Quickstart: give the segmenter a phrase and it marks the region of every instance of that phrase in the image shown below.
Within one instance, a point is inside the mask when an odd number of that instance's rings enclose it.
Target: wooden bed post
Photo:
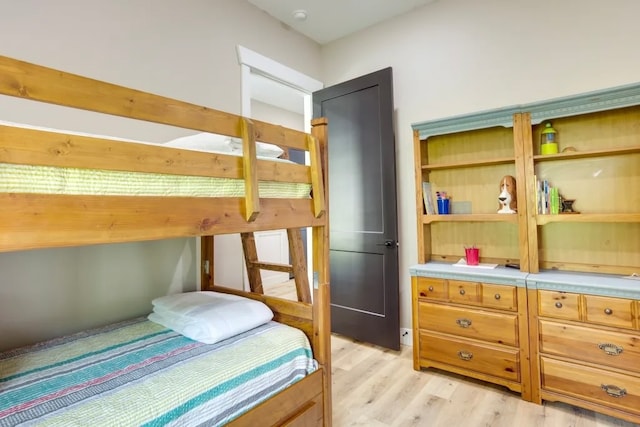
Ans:
[[[259,262],[257,253],[257,249],[253,232],[240,233],[245,263],[247,270],[248,279],[251,291],[262,294],[264,293],[261,277]]]
[[[245,217],[248,222],[253,222],[256,218],[260,211],[260,204],[257,173],[257,160],[255,136],[255,132],[253,123],[250,119],[242,118],[240,122],[240,132],[243,142],[243,172],[245,184]]]
[[[300,228],[294,229],[287,229],[288,240],[291,260],[292,264],[292,272],[294,276],[298,301],[310,303],[312,302],[309,286],[308,275],[306,263],[306,258],[305,254],[306,250],[302,240],[302,234]]]
[[[214,236],[201,236],[201,290],[213,290],[214,282]]]
[[[314,318],[315,356],[319,363],[323,365],[324,371],[324,416],[325,426],[332,426],[331,355],[330,289],[329,246],[329,219],[327,214],[329,201],[328,157],[327,118],[312,119],[312,134],[318,142],[323,175],[325,210],[325,221],[323,226],[313,227],[313,256]]]

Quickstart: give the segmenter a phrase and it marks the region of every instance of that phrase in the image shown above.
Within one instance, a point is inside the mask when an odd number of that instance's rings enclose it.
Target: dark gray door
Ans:
[[[328,117],[329,171],[331,316],[332,331],[359,340],[398,350],[400,346],[399,315],[399,273],[398,269],[395,146],[393,127],[393,107],[392,68],[387,68],[313,93],[313,117]]]

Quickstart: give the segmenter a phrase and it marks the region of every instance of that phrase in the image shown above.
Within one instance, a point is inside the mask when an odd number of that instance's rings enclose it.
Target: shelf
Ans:
[[[574,152],[568,152],[549,155],[534,155],[533,157],[535,162],[552,161],[585,158],[589,158],[607,156],[623,155],[627,154],[640,153],[640,146],[633,146],[635,147],[630,147],[610,149],[594,150]]]
[[[499,222],[518,223],[518,216],[515,214],[450,214],[448,215],[423,215],[422,220],[423,224],[428,224],[436,222]]]
[[[579,214],[537,215],[536,220],[537,225],[543,225],[555,222],[581,222],[586,223],[590,222],[607,223],[629,223],[640,222],[640,213],[622,214],[613,214],[608,213],[604,214]]]
[[[480,161],[466,162],[443,164],[431,164],[423,165],[422,168],[424,170],[435,170],[454,169],[474,167],[487,166],[505,164],[514,163],[515,159],[511,157],[505,158],[489,159]]]

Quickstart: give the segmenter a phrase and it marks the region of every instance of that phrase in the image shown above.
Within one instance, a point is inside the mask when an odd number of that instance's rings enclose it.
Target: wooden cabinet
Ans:
[[[565,274],[557,273],[553,276],[549,274],[536,274],[528,276],[529,291],[532,362],[532,372],[535,379],[539,378],[540,387],[534,390],[534,401],[558,400],[588,408],[637,423],[640,421],[640,325],[638,317],[640,306],[640,288],[633,279],[614,279],[602,276],[600,280],[608,287],[593,287],[594,275]],[[560,288],[581,290],[579,292],[559,291]]]
[[[638,422],[637,380],[639,372],[630,366],[637,362],[634,348],[639,347],[640,296],[628,290],[630,282],[640,290],[640,281],[621,278],[640,273],[640,83],[585,94],[414,124],[418,265],[411,270],[414,276],[414,367],[435,366],[502,384],[527,396],[525,384],[530,380],[532,400],[541,404],[543,399],[558,400]],[[573,212],[545,213],[540,208],[540,183],[545,181],[565,199],[574,200]],[[505,174],[517,178],[517,214],[498,214],[499,181]],[[499,292],[500,299],[492,298],[492,286],[500,283],[506,264],[519,264],[527,291]],[[484,270],[482,281],[463,277],[480,273],[471,267],[445,269],[464,257],[464,246],[478,246],[481,263],[499,264],[497,268]],[[442,215],[429,211],[425,205],[424,183],[429,183],[433,200],[436,191],[450,196],[451,214]],[[496,333],[469,335],[449,322],[481,315],[469,319],[484,330],[489,324],[498,329],[502,342],[496,343]],[[540,137],[548,121],[557,130],[558,154],[541,154]],[[514,376],[506,375],[501,364],[492,372],[485,358],[495,357],[520,369]],[[522,379],[523,360],[530,358],[531,379]],[[510,334],[509,313],[517,313],[516,335]],[[576,347],[576,356],[561,348],[562,339]],[[629,350],[613,357],[619,342]],[[606,379],[593,390],[598,371]],[[483,361],[462,360],[472,353]],[[596,336],[602,348],[593,349]],[[589,352],[579,340],[588,341]],[[447,319],[448,324],[439,324],[438,319]]]
[[[414,369],[433,367],[500,384],[520,393],[524,399],[531,400],[531,392],[528,354],[527,311],[526,290],[521,279],[523,274],[516,271],[502,271],[501,277],[493,278],[493,284],[480,275],[456,273],[450,265],[433,263],[412,270],[414,333]],[[443,275],[456,278],[445,279]]]

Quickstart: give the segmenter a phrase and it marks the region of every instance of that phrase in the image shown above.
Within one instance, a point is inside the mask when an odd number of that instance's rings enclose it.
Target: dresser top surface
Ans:
[[[502,284],[536,289],[606,296],[640,299],[640,277],[632,277],[603,274],[557,271],[542,271],[538,273],[529,273],[501,266],[493,268],[465,267],[455,266],[449,263],[439,262],[431,262],[424,264],[418,264],[410,267],[410,274],[414,276]]]
[[[410,267],[410,274],[413,276],[439,278],[482,282],[500,284],[506,284],[520,287],[524,287],[527,274],[516,269],[508,268],[502,266],[498,266],[494,268],[488,268],[465,266],[454,266],[453,264],[441,262],[430,262],[426,264],[420,264]]]

